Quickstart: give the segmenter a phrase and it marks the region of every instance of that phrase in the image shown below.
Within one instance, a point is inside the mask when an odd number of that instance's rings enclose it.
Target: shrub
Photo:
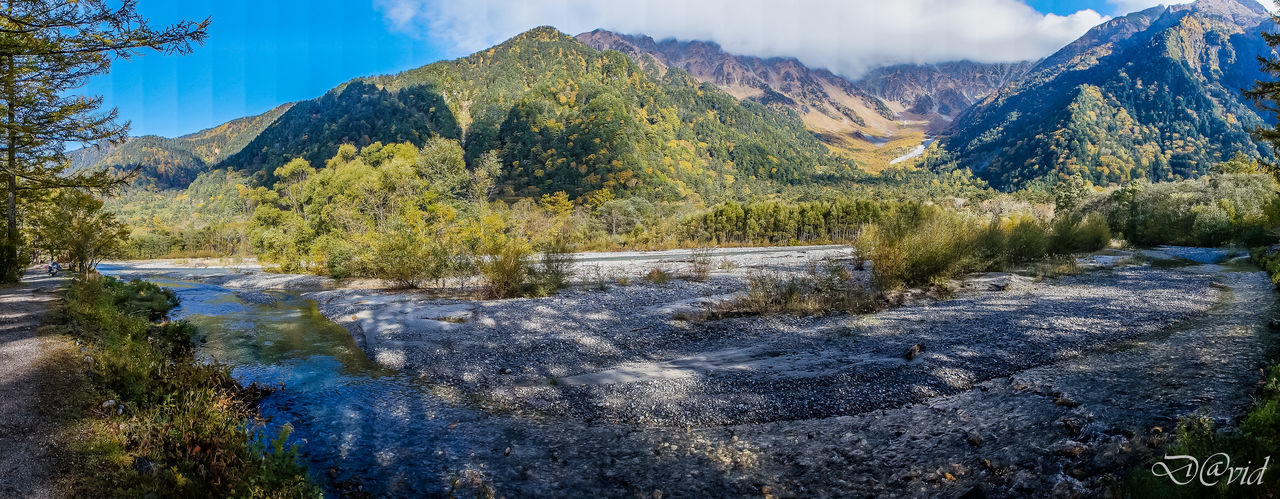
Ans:
[[[574,264],[574,257],[568,245],[562,241],[556,241],[548,245],[543,251],[539,263],[532,271],[533,287],[531,294],[538,296],[548,296],[568,286],[569,278],[572,273],[572,268]]]
[[[663,285],[669,283],[672,279],[671,274],[659,268],[653,268],[643,277],[647,280],[654,284]]]
[[[690,275],[692,280],[701,282],[706,281],[709,277],[712,269],[714,252],[712,248],[706,247],[694,248],[691,253],[690,270]]]
[[[1056,218],[1053,223],[1053,228],[1048,248],[1050,253],[1058,255],[1065,255],[1095,251],[1104,248],[1109,244],[1111,237],[1111,232],[1105,220],[1101,215],[1093,214],[1086,217],[1078,214],[1064,214]]]
[[[1002,269],[1008,257],[1007,250],[1007,235],[998,216],[994,216],[988,224],[976,235],[975,246],[976,255],[982,262],[986,262],[985,267],[992,270]]]
[[[449,258],[440,247],[411,234],[400,232],[393,232],[380,238],[374,246],[372,258],[367,264],[369,276],[390,281],[401,288],[417,288],[425,282],[438,280],[444,277],[448,268]]]
[[[1006,251],[1006,257],[1010,263],[1025,263],[1036,260],[1042,259],[1047,255],[1050,242],[1050,232],[1043,222],[1031,215],[1018,215],[1013,217],[1007,222]]]
[[[1112,234],[1110,229],[1104,217],[1098,214],[1092,214],[1087,216],[1076,232],[1077,236],[1075,248],[1076,252],[1089,252],[1101,250],[1106,248],[1111,244]]]
[[[319,254],[313,255],[313,260],[323,262],[325,274],[336,279],[340,279],[353,276],[359,269],[360,262],[351,244],[337,237],[327,237],[320,241],[316,242],[314,248]]]
[[[1257,248],[1252,254],[1252,259],[1255,264],[1269,274],[1274,284],[1280,287],[1280,253],[1267,253],[1267,248]]]
[[[845,264],[829,263],[823,266],[813,266],[807,274],[791,276],[779,274],[761,274],[750,278],[748,290],[743,296],[712,307],[695,319],[703,320],[755,315],[788,314],[802,316],[818,316],[836,313],[849,313],[856,314],[869,313],[877,309],[877,303],[872,293],[854,281]]]
[[[127,314],[139,316],[152,321],[160,319],[179,305],[177,297],[171,290],[163,288],[151,283],[137,279],[126,282],[108,276],[101,278],[102,286],[111,293],[113,305]]]
[[[488,295],[494,298],[507,298],[518,296],[523,292],[524,286],[530,275],[531,267],[529,259],[531,252],[528,243],[514,238],[498,237],[488,244],[484,255],[478,265]]]
[[[904,286],[918,286],[939,283],[962,272],[978,268],[976,226],[966,215],[951,211],[940,211],[927,216],[916,225],[901,222],[866,226],[856,243],[860,256],[871,260],[874,285],[881,290],[888,290]]]

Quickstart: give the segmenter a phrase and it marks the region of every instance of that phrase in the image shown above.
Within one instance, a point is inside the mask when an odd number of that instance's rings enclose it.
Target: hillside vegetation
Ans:
[[[957,122],[942,146],[955,154],[955,159],[1000,189],[1015,189],[1037,183],[1051,183],[1076,174],[1098,185],[1118,184],[1138,179],[1158,181],[1192,178],[1205,174],[1210,166],[1242,153],[1254,157],[1271,154],[1254,143],[1249,132],[1265,123],[1242,92],[1257,80],[1267,80],[1256,58],[1272,54],[1260,33],[1272,25],[1265,10],[1255,2],[1228,0],[1203,0],[1194,4],[1153,8],[1105,23],[1035,67],[1027,77],[1001,91],[995,98],[970,110]]]
[[[286,103],[260,115],[242,118],[202,131],[172,139],[155,136],[144,136],[129,139],[122,144],[77,150],[71,154],[72,171],[104,169],[123,174],[137,170],[138,178],[136,185],[162,189],[185,188],[201,174],[210,170],[227,158],[240,151],[293,105]]]

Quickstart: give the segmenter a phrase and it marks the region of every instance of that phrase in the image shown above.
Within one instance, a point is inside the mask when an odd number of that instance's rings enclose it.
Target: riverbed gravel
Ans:
[[[1010,274],[981,276],[977,282],[1003,279],[1018,284],[971,287],[952,300],[924,302],[867,316],[796,317],[788,315],[737,318],[703,323],[680,320],[668,304],[727,296],[743,288],[750,269],[714,276],[706,282],[636,283],[602,290],[578,288],[549,298],[469,302],[419,299],[412,293],[357,290],[334,290],[311,293],[325,315],[353,331],[374,359],[450,386],[480,401],[514,410],[589,421],[685,427],[768,422],[857,414],[970,390],[976,383],[1074,357],[1114,342],[1140,337],[1204,313],[1221,298],[1211,271],[1126,266],[1031,284]],[[903,354],[918,343],[924,352],[910,361]]]
[[[548,298],[478,301],[441,299],[420,292],[359,289],[315,289],[303,295],[316,301],[320,312],[350,331],[371,359],[427,382],[430,394],[420,400],[396,400],[378,418],[410,418],[430,428],[432,435],[401,444],[362,441],[357,432],[335,436],[340,456],[354,445],[371,446],[388,469],[432,469],[440,473],[391,473],[395,478],[371,486],[381,495],[406,496],[454,491],[515,497],[578,495],[670,497],[713,496],[1063,496],[1116,494],[1132,469],[1158,453],[1181,418],[1200,414],[1230,428],[1247,409],[1260,371],[1277,350],[1278,337],[1266,326],[1276,312],[1273,286],[1266,274],[1233,266],[1162,260],[1182,250],[1139,255],[1112,253],[1088,260],[1085,273],[1047,279],[1011,274],[970,275],[957,284],[953,298],[915,297],[902,306],[868,315],[742,317],[704,322],[680,319],[691,303],[724,301],[760,272],[805,273],[818,260],[846,261],[847,251],[829,250],[784,259],[777,248],[719,268],[704,282],[679,279],[660,285],[640,278],[656,262],[612,263],[608,275]],[[681,274],[680,254],[658,262]],[[369,470],[334,470],[334,476],[358,477]]]

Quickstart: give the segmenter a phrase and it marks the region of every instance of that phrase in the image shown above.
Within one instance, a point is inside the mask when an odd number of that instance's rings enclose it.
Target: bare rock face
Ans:
[[[655,40],[645,35],[625,35],[600,29],[578,35],[577,40],[596,49],[621,51],[642,67],[662,73],[672,67],[686,71],[698,80],[711,83],[736,97],[789,107],[802,117],[809,128],[823,135],[861,137],[893,137],[900,127],[910,122],[930,122],[930,130],[939,131],[962,112],[1008,83],[1019,78],[1031,68],[1032,62],[988,64],[965,61],[934,64],[906,64],[876,68],[854,81],[825,69],[809,67],[795,58],[761,58],[727,53],[718,44],[702,41]]]

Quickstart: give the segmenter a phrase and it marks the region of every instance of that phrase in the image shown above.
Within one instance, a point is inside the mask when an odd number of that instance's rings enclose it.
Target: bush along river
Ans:
[[[287,423],[314,477],[333,495],[365,493],[389,497],[499,494],[509,497],[560,495],[962,495],[976,490],[989,495],[1099,494],[1121,485],[1130,470],[1156,456],[1181,417],[1204,415],[1229,428],[1248,408],[1260,371],[1275,351],[1278,336],[1266,326],[1276,311],[1269,276],[1244,263],[1203,263],[1152,254],[1181,264],[1129,264],[1122,256],[1108,257],[1081,274],[1038,282],[1009,274],[968,278],[954,299],[918,302],[868,316],[735,318],[697,326],[672,319],[655,305],[733,290],[732,276],[723,274],[707,283],[635,284],[601,292],[575,288],[548,299],[471,303],[466,322],[424,331],[405,328],[362,332],[382,347],[406,350],[404,369],[392,369],[373,362],[342,324],[370,315],[412,324],[433,305],[419,294],[369,290],[249,291],[225,283],[240,278],[215,269],[144,270],[122,265],[102,265],[103,274],[143,278],[176,291],[182,304],[172,315],[198,326],[201,354],[230,366],[239,381],[281,387],[261,403],[272,432]],[[523,374],[552,363],[565,371],[533,383]],[[905,344],[925,346],[916,359],[900,358]],[[634,301],[655,312],[618,312]],[[323,297],[324,311],[307,297]]]

